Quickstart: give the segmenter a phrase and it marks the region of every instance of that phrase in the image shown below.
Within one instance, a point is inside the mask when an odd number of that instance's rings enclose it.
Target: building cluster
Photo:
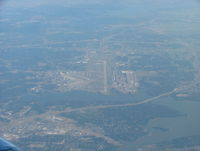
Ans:
[[[135,93],[137,88],[138,84],[136,77],[136,74],[132,71],[126,70],[128,71],[114,71],[113,74],[113,85],[112,87],[123,93]]]

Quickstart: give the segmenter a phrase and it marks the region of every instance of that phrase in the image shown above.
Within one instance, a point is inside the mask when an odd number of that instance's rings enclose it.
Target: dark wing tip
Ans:
[[[2,138],[0,138],[0,151],[20,151],[18,148],[11,143],[7,141]]]

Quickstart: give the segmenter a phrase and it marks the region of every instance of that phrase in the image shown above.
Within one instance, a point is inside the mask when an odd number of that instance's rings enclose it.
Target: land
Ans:
[[[122,2],[104,1],[70,1],[42,1],[26,2],[22,0],[20,3],[8,2],[0,14],[0,93],[0,135],[13,142],[24,150],[35,151],[39,150],[50,151],[58,150],[63,151],[115,151],[124,147],[128,144],[149,136],[153,132],[146,128],[148,123],[157,119],[177,119],[187,117],[186,113],[166,105],[159,102],[199,102],[200,87],[199,82],[200,71],[199,66],[199,25],[197,12],[200,10],[193,3],[187,6],[179,0],[167,2],[153,1],[148,6],[145,1],[130,1],[126,0]],[[176,138],[142,146],[140,150],[146,151],[151,150],[199,150],[199,136],[188,136],[180,137],[178,133]],[[157,125],[152,128],[154,132],[167,133],[172,129]],[[150,11],[155,9],[157,13]],[[170,12],[166,7],[170,8]]]

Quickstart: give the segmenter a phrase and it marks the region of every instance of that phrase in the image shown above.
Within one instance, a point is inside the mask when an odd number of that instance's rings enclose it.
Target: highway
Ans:
[[[162,97],[168,96],[178,91],[180,89],[176,88],[171,91],[164,93],[161,94],[157,96],[150,98],[148,98],[144,100],[132,103],[122,104],[107,105],[91,106],[76,108],[68,108],[62,111],[56,111],[53,113],[57,114],[64,113],[75,112],[79,112],[83,111],[100,109],[115,108],[123,107],[134,106],[150,103]]]

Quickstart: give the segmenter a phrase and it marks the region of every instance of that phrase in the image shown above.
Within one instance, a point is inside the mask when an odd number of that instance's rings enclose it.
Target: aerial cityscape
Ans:
[[[200,55],[199,51],[200,45],[199,40],[200,28],[200,2],[196,0],[171,0],[167,1],[159,0],[127,0],[121,1],[115,0],[62,0],[58,1],[48,0],[29,0],[9,1],[3,0],[0,4],[0,126],[0,136],[16,145],[23,151],[145,151],[200,151],[200,121],[198,115],[200,115]]]

